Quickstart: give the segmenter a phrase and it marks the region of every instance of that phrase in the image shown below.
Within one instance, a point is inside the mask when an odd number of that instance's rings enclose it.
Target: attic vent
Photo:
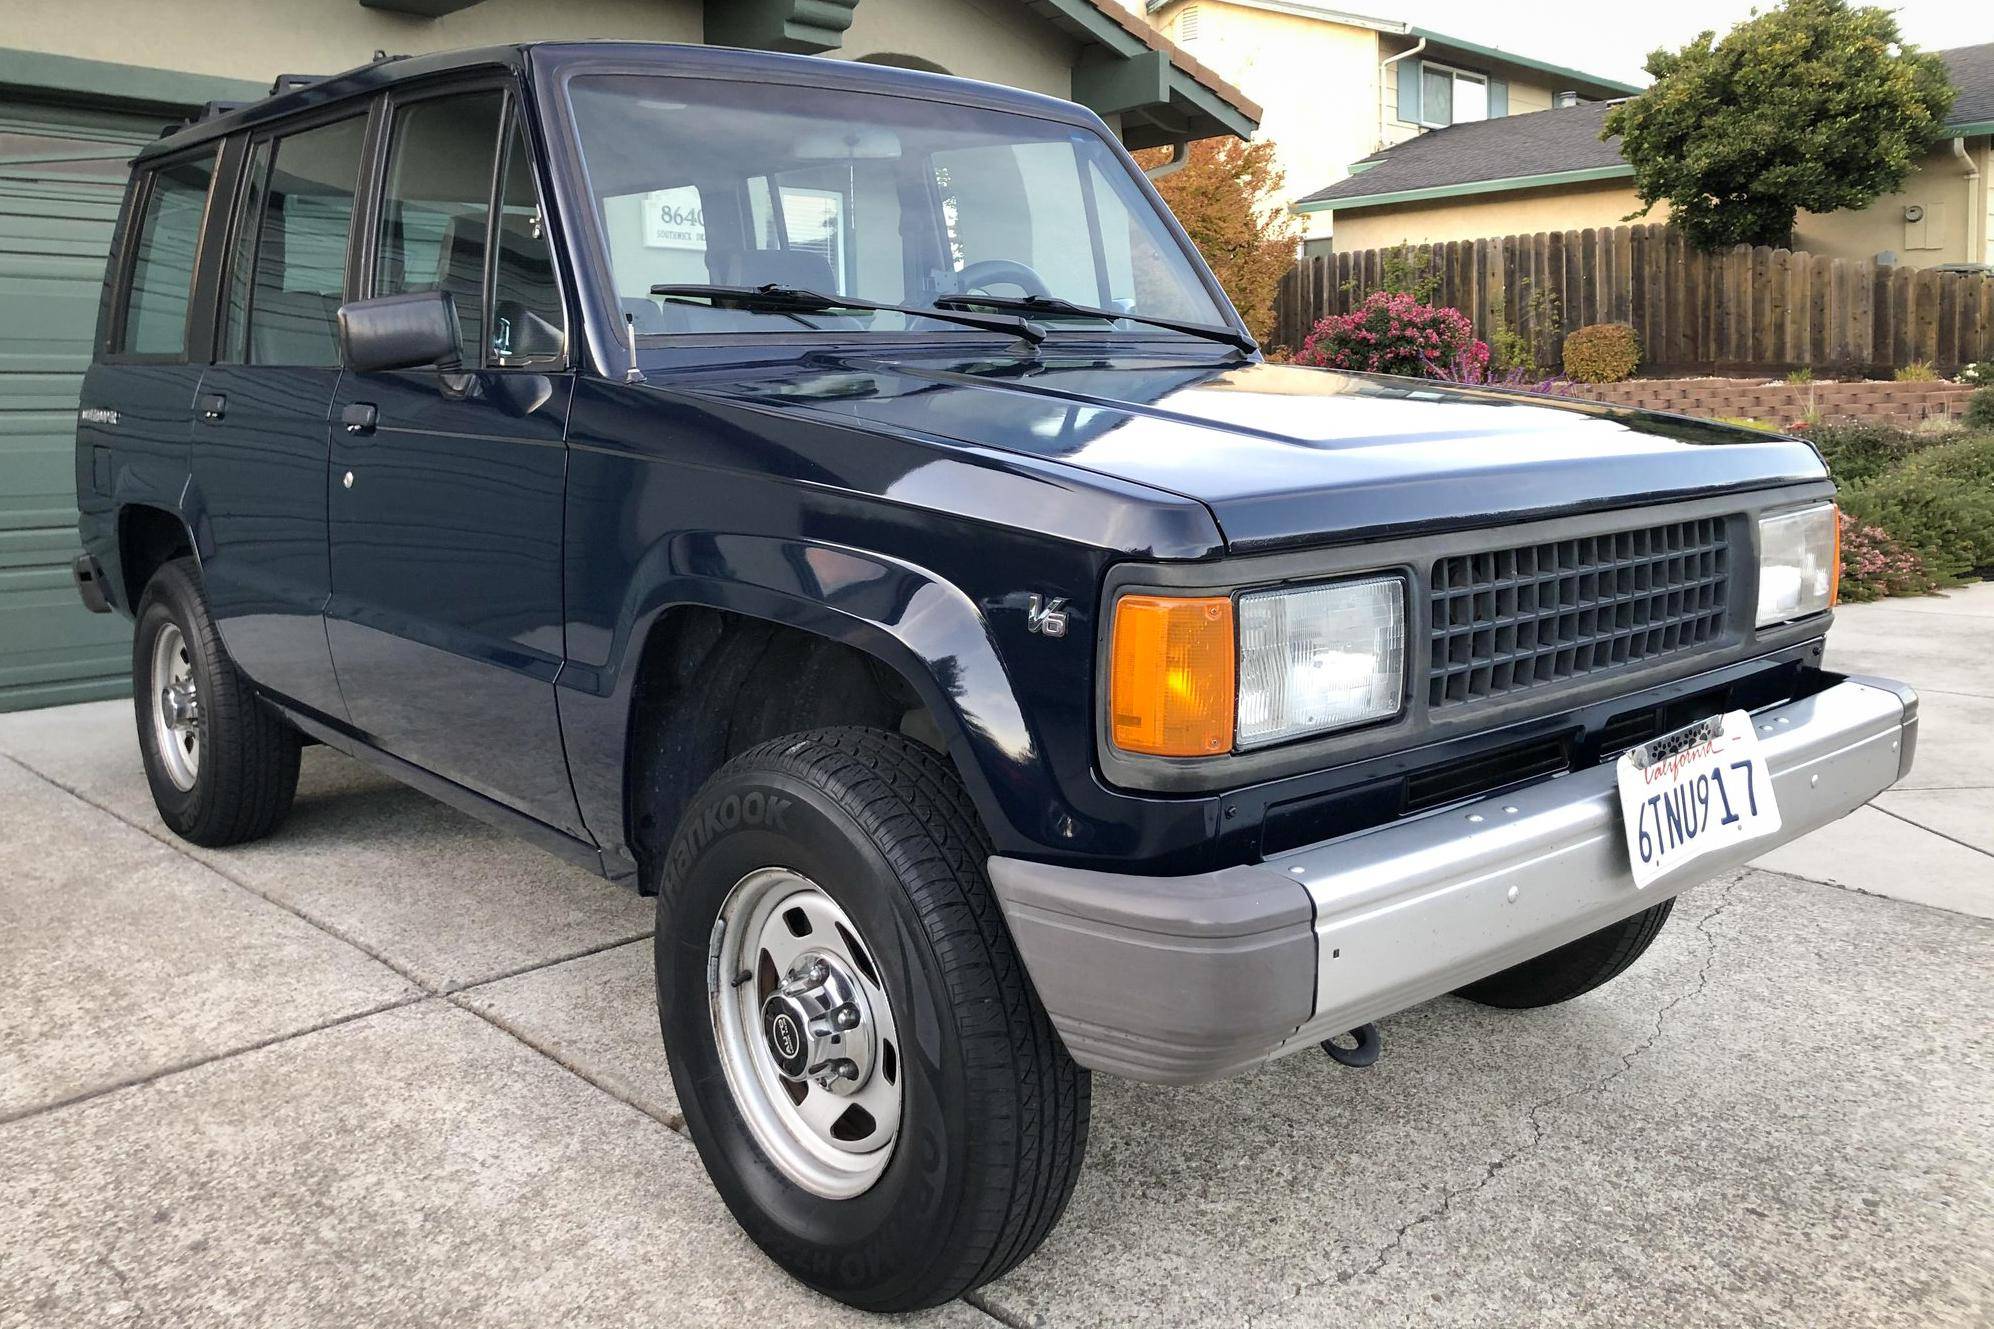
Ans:
[[[1553,104],[1555,108],[1570,108],[1578,106],[1581,98],[1576,90],[1565,90],[1555,94]]]
[[[1192,5],[1184,9],[1179,16],[1177,26],[1177,38],[1182,43],[1188,43],[1196,40],[1199,36],[1200,18],[1200,6]]]

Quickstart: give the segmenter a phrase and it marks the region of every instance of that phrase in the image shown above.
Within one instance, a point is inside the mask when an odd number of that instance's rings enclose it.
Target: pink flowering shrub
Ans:
[[[1474,337],[1471,323],[1456,309],[1426,305],[1410,294],[1379,291],[1370,295],[1359,308],[1347,314],[1325,317],[1311,331],[1294,361],[1302,365],[1479,383],[1486,378],[1490,355],[1488,344]]]
[[[1866,602],[1899,595],[1926,594],[1939,585],[1918,554],[1904,546],[1880,527],[1860,521],[1845,512],[1840,515],[1841,578],[1838,597],[1844,602]]]

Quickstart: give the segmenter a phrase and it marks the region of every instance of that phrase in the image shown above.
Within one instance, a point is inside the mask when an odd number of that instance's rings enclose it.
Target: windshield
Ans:
[[[641,334],[837,330],[977,335],[956,325],[894,311],[812,313],[756,311],[652,294],[658,285],[787,286],[876,303],[931,307],[938,297],[965,294],[1044,296],[1086,306],[1211,325],[1228,321],[1124,164],[1098,135],[1062,123],[926,100],[819,88],[640,75],[582,76],[571,84],[573,118],[620,305]],[[1038,320],[1050,326],[1158,333],[1131,323],[1055,313]]]

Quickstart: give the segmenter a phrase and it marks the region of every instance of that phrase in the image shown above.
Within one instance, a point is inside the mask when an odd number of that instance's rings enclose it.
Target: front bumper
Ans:
[[[1848,678],[1806,697],[1755,714],[1783,821],[1779,834],[1698,861],[1640,891],[1633,886],[1611,763],[1297,850],[1257,863],[1189,877],[1136,877],[992,857],[991,881],[1039,995],[1073,1057],[1083,1066],[1147,1081],[1181,1084],[1215,1079],[1425,1001],[1591,933],[1852,811],[1908,773],[1916,738],[1917,696],[1910,688],[1887,680]]]

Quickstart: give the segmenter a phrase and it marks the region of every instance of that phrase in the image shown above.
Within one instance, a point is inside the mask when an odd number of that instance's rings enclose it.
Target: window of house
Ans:
[[[1490,84],[1488,76],[1423,62],[1419,69],[1420,89],[1418,123],[1435,127],[1486,120],[1490,115]]]
[[[272,365],[333,367],[339,363],[335,316],[345,293],[345,267],[366,118],[363,114],[298,132],[255,147],[231,264],[224,359]]]
[[[137,235],[127,305],[122,349],[133,355],[183,355],[196,254],[215,163],[213,153],[199,159],[166,166],[153,173]]]

